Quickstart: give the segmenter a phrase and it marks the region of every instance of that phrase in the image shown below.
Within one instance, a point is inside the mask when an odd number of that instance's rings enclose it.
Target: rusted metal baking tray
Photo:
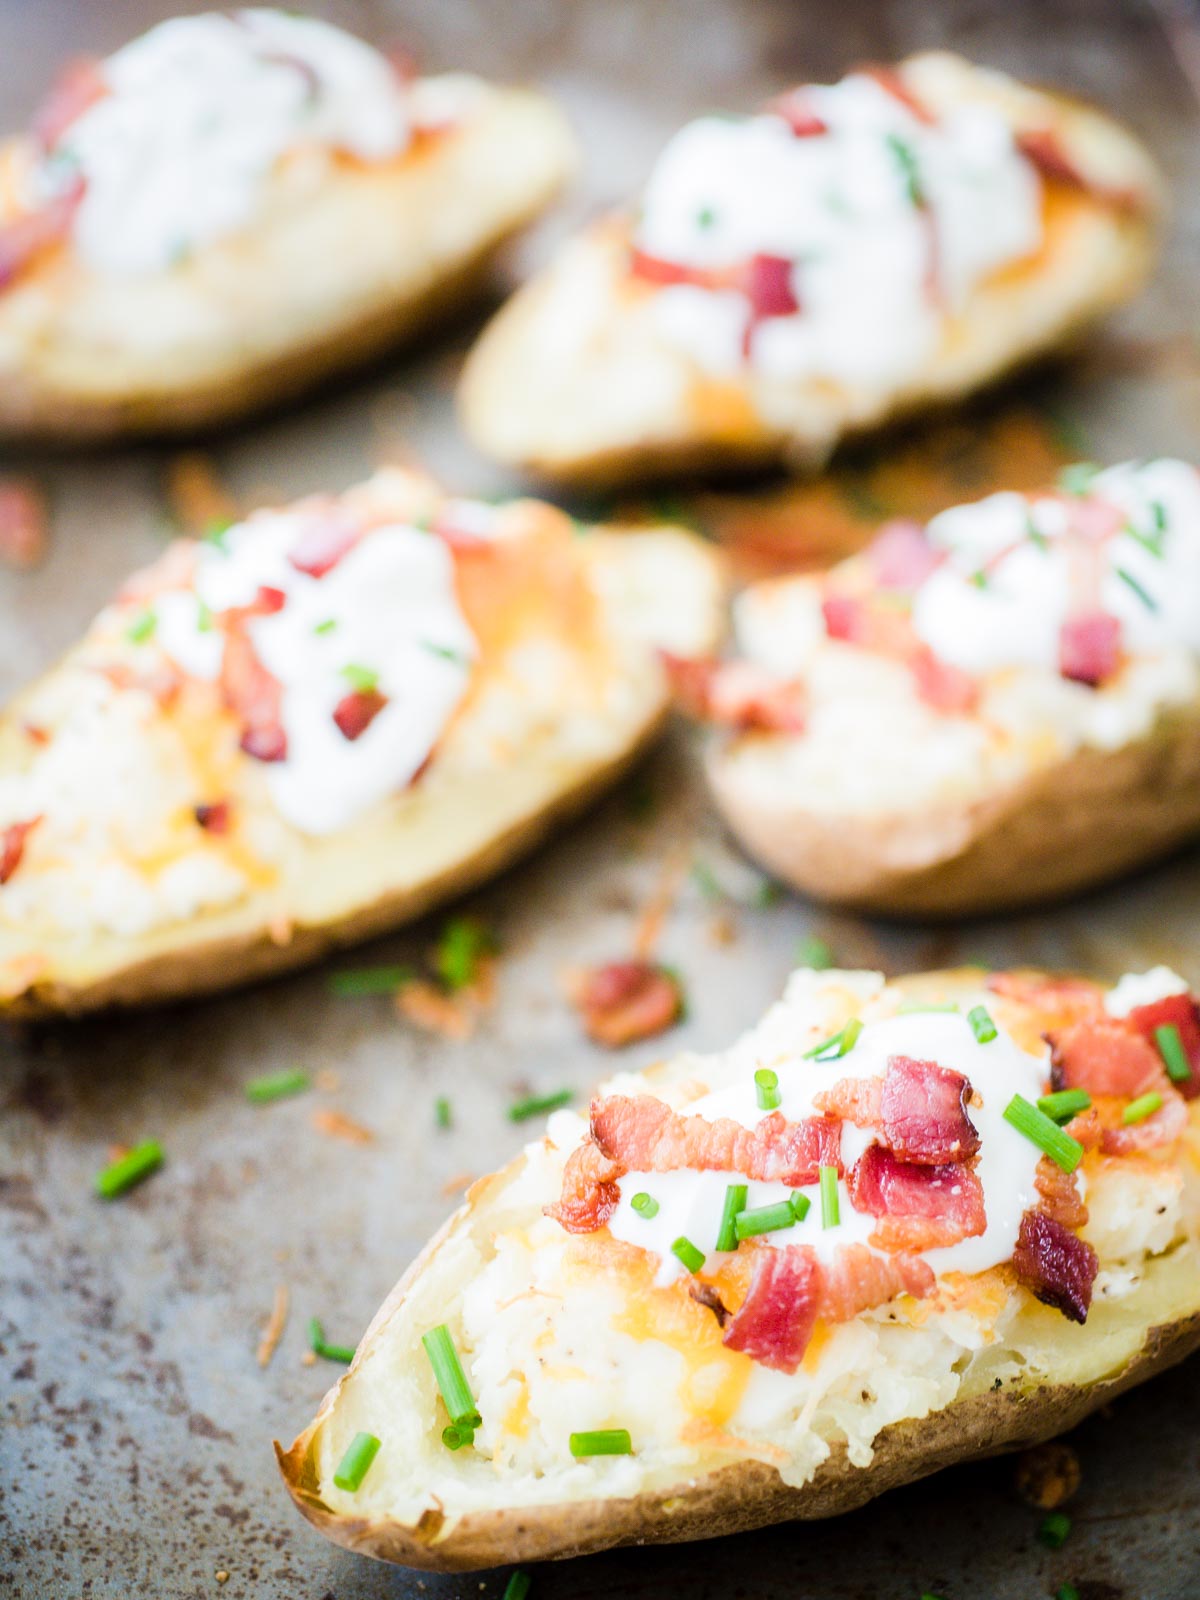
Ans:
[[[679,733],[640,776],[470,904],[500,940],[497,999],[465,1043],[419,1031],[385,998],[337,999],[323,968],[211,1002],[0,1037],[0,1592],[32,1600],[365,1600],[500,1596],[505,1573],[436,1580],[384,1567],[332,1548],[295,1515],[277,1478],[270,1445],[306,1423],[336,1368],[304,1364],[307,1318],[319,1315],[330,1339],[352,1344],[389,1287],[448,1209],[463,1178],[509,1157],[528,1134],[504,1115],[516,1093],[585,1087],[611,1064],[583,1040],[562,993],[562,967],[626,953],[648,901],[667,908],[659,951],[686,976],[692,1009],[672,1043],[724,1044],[778,992],[802,936],[816,929],[844,962],[901,970],[974,957],[1084,966],[1104,975],[1166,959],[1200,983],[1200,850],[1049,915],[932,932],[827,916],[791,898],[755,905],[754,876],[728,852],[703,801],[693,745]],[[907,433],[814,492],[677,497],[673,506],[732,537],[746,569],[855,542],[886,511],[946,503],[1005,479],[1038,478],[1062,455],[1200,454],[1200,366],[1195,348],[1200,116],[1158,14],[1130,0],[896,0],[889,4],[622,0],[366,0],[317,9],[375,39],[406,37],[429,63],[543,81],[567,103],[588,150],[579,186],[513,266],[539,259],[556,234],[633,186],[671,125],[708,106],[750,107],[787,81],[938,44],[1100,98],[1147,136],[1172,178],[1179,210],[1169,255],[1152,291],[1079,359],[927,434]],[[706,1598],[1032,1600],[1073,1582],[1084,1600],[1179,1600],[1200,1595],[1200,1369],[1194,1361],[1122,1400],[1074,1435],[1084,1474],[1067,1545],[1052,1553],[1037,1543],[1038,1515],[1015,1495],[1011,1461],[964,1466],[831,1524],[789,1526],[709,1545],[627,1551],[538,1571],[537,1600],[675,1593]],[[222,480],[247,501],[346,484],[402,448],[466,491],[506,487],[455,435],[450,388],[470,325],[421,351],[302,410],[208,445]],[[160,549],[168,454],[145,449],[102,456],[3,460],[0,469],[34,472],[53,495],[53,552],[36,574],[0,574],[0,687],[6,692],[51,661],[128,568]],[[0,0],[0,118],[17,126],[61,55],[112,48],[169,9],[153,0],[66,5]],[[110,1145],[153,1135],[166,1145],[166,1168],[117,1206],[97,1202],[90,1185]],[[257,1109],[242,1094],[247,1078],[294,1065],[314,1075],[313,1092]],[[438,922],[370,948],[370,962],[421,960]],[[256,1354],[280,1285],[291,1311],[268,1366]],[[335,1111],[371,1133],[369,1144],[328,1136],[313,1119]],[[732,896],[718,905],[690,870],[699,861]],[[435,1098],[454,1102],[454,1128],[435,1129]]]

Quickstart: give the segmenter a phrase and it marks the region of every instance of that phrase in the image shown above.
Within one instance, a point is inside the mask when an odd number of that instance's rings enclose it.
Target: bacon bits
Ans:
[[[685,659],[662,651],[662,657],[678,699],[687,713],[701,720],[723,724],[740,731],[802,732],[805,724],[806,698],[803,685],[797,680],[781,679],[755,663],[738,659],[722,662],[709,659]]]
[[[21,821],[11,824],[0,832],[0,885],[6,884],[17,870],[21,863],[28,834],[40,821],[42,817],[38,816],[26,821]]]
[[[41,253],[64,240],[84,193],[84,182],[80,179],[35,211],[19,215],[0,225],[0,290],[9,286],[30,266]]]
[[[1096,1096],[1117,1096],[1131,1100],[1150,1090],[1169,1085],[1161,1059],[1153,1046],[1138,1033],[1131,1031],[1122,1021],[1083,1021],[1047,1035],[1052,1049],[1052,1081],[1054,1089],[1081,1088]]]
[[[388,703],[388,697],[375,689],[348,693],[337,703],[332,714],[335,723],[345,738],[350,741],[358,740]]]
[[[361,538],[362,529],[358,522],[350,519],[340,507],[332,504],[327,508],[313,512],[312,518],[288,553],[288,561],[296,570],[318,579],[326,575]]]
[[[221,672],[221,685],[226,702],[243,725],[240,747],[245,753],[265,763],[286,759],[287,739],[281,720],[282,686],[261,662],[250,639],[239,627],[233,627],[227,633]]]
[[[603,1153],[621,1164],[623,1170],[668,1171],[686,1168],[698,1171],[732,1171],[755,1180],[783,1182],[795,1188],[817,1182],[821,1165],[840,1167],[840,1124],[832,1118],[816,1117],[789,1124],[780,1112],[773,1112],[749,1128],[731,1118],[706,1119],[702,1116],[677,1113],[651,1095],[613,1095],[593,1102],[591,1113],[592,1138]]]
[[[621,1165],[604,1154],[593,1141],[589,1141],[571,1153],[564,1167],[562,1193],[558,1203],[545,1208],[547,1215],[555,1219],[570,1233],[591,1233],[606,1225],[619,1203],[620,1193],[617,1181],[624,1171]]]
[[[1117,618],[1100,611],[1093,611],[1070,618],[1061,627],[1059,643],[1059,668],[1063,677],[1094,687],[1098,686],[1115,673],[1119,663],[1120,623]]]
[[[34,113],[29,132],[46,153],[53,149],[67,129],[86,111],[108,93],[101,62],[94,58],[81,57],[67,62],[58,72],[48,93]]]
[[[1175,1083],[1175,1088],[1187,1101],[1200,1095],[1200,1008],[1192,994],[1182,993],[1168,996],[1144,1006],[1133,1008],[1126,1017],[1125,1022],[1149,1042],[1153,1042],[1155,1031],[1160,1026],[1176,1026],[1184,1052],[1191,1069],[1191,1077]]]
[[[963,1075],[929,1061],[898,1055],[889,1057],[883,1079],[842,1079],[814,1099],[819,1111],[853,1122],[856,1126],[877,1128],[885,1144],[901,1161],[933,1165],[960,1162],[976,1155],[980,1147],[980,1137],[966,1110],[972,1087]]]
[[[212,834],[221,836],[229,834],[232,823],[232,804],[227,799],[214,802],[197,804],[194,809],[195,818],[199,827]]]
[[[1188,1120],[1186,1106],[1181,1096],[1171,1087],[1161,1088],[1162,1106],[1143,1120],[1130,1125],[1119,1122],[1112,1126],[1104,1126],[1101,1138],[1101,1149],[1105,1154],[1121,1156],[1173,1145],[1185,1132]]]
[[[49,529],[46,500],[40,488],[30,480],[13,477],[0,480],[0,562],[19,570],[30,570],[38,566],[45,557],[49,542]]]
[[[916,590],[932,573],[942,559],[928,540],[923,524],[911,519],[896,519],[885,524],[867,549],[866,554],[876,584],[883,588],[904,591]]]
[[[848,1188],[853,1208],[881,1220],[871,1242],[887,1250],[920,1250],[955,1244],[966,1238],[980,1236],[987,1226],[982,1184],[972,1169],[965,1164],[919,1165],[903,1161],[880,1145],[872,1145],[860,1158],[849,1175]]]
[[[771,112],[785,121],[796,138],[820,137],[828,132],[827,125],[813,110],[804,89],[794,89],[775,99],[768,108]]]
[[[978,691],[976,681],[965,671],[941,660],[927,647],[921,646],[912,651],[909,662],[919,697],[934,709],[947,714],[961,714],[970,711],[976,702]]]
[[[1098,1270],[1098,1258],[1093,1248],[1062,1224],[1041,1211],[1031,1210],[1024,1214],[1012,1261],[1018,1280],[1042,1302],[1055,1308],[1070,1320],[1081,1324],[1086,1321],[1091,1301],[1093,1284]]]
[[[683,1010],[683,997],[678,979],[665,968],[645,960],[631,959],[592,968],[582,976],[575,999],[586,1032],[591,1039],[608,1048],[618,1048],[663,1032],[678,1020]]]
[[[1083,1227],[1088,1219],[1088,1210],[1079,1193],[1076,1173],[1066,1173],[1047,1155],[1039,1160],[1035,1175],[1035,1186],[1041,1199],[1040,1210],[1063,1226],[1074,1230]]]

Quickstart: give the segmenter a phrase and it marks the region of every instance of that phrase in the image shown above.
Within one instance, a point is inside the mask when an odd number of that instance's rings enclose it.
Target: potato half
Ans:
[[[1044,174],[1043,243],[1035,255],[981,280],[944,324],[936,351],[910,379],[883,386],[848,385],[828,378],[789,380],[749,370],[736,379],[706,374],[684,350],[666,341],[646,313],[656,289],[629,273],[631,221],[624,215],[603,219],[572,241],[500,311],[476,344],[464,372],[459,400],[465,430],[485,455],[550,479],[593,485],[694,470],[818,466],[840,440],[924,407],[956,400],[1069,340],[1077,331],[1132,296],[1146,280],[1156,254],[1164,187],[1151,159],[1132,136],[1100,112],[985,71],[943,52],[913,57],[897,69],[902,79],[934,113],[972,104],[995,106],[1017,132],[1050,133],[1085,183]]]
[[[815,1519],[855,1508],[883,1491],[958,1462],[1029,1445],[1063,1431],[1122,1391],[1176,1362],[1200,1344],[1200,1285],[1195,1238],[1196,1198],[1183,1146],[1200,1132],[1196,1110],[1182,1140],[1113,1194],[1125,1219],[1161,1184],[1175,1215],[1169,1229],[1139,1219],[1144,1235],[1094,1234],[1102,1272],[1111,1271],[1114,1293],[1097,1291],[1084,1326],[1069,1322],[1016,1284],[1008,1267],[940,1278],[932,1317],[908,1317],[902,1300],[834,1330],[817,1324],[786,1431],[727,1419],[747,1377],[726,1349],[711,1311],[689,1298],[682,1282],[658,1289],[605,1229],[581,1240],[561,1282],[542,1270],[557,1224],[542,1218],[542,1207],[557,1199],[565,1151],[580,1134],[552,1122],[546,1139],[479,1184],[392,1291],[358,1346],[353,1364],[288,1451],[277,1446],[281,1472],[300,1510],[321,1532],[352,1550],[413,1566],[449,1570],[584,1554],[617,1545],[715,1537],[790,1518]],[[981,1003],[1033,1052],[1050,1014],[996,995],[979,972],[958,971],[901,980],[875,991],[877,1005]],[[420,1335],[441,1322],[450,1326],[488,1430],[482,1449],[448,1450],[441,1441],[442,1412]],[[589,1384],[627,1418],[639,1441],[632,1456],[575,1462],[566,1451],[567,1422],[546,1412],[551,1374],[576,1414]],[[815,996],[824,1004],[843,982],[861,998],[863,974],[795,974],[786,999],[736,1051],[774,1060]],[[484,1330],[480,1285],[504,1283],[503,1315],[523,1298],[530,1304],[530,1342],[505,1354],[470,1342]],[[717,1059],[686,1056],[610,1087],[625,1096],[645,1090],[686,1105]],[[359,1430],[382,1439],[377,1461],[355,1494],[332,1482],[341,1457]],[[950,1302],[986,1331],[938,1353],[938,1310]],[[1087,1157],[1095,1227],[1103,1228],[1104,1159]],[[586,1296],[602,1277],[614,1296],[611,1322],[589,1310]],[[525,1242],[509,1277],[491,1277],[516,1240]],[[679,1430],[672,1407],[676,1384],[688,1422]],[[1146,1252],[1115,1271],[1110,1250],[1136,1255]],[[532,1406],[529,1362],[540,1370]],[[888,1406],[863,1428],[868,1410]]]

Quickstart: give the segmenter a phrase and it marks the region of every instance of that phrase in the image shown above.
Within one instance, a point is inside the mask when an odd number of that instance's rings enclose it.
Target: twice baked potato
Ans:
[[[643,1075],[621,1074],[592,1100],[589,1121],[567,1110],[507,1168],[480,1182],[392,1292],[361,1341],[351,1367],[279,1464],[298,1507],[324,1534],[354,1550],[414,1566],[446,1570],[573,1555],[622,1544],[706,1538],[784,1519],[832,1515],[949,1464],[1043,1440],[1200,1344],[1197,1153],[1200,1029],[1196,1002],[1177,975],[1158,968],[1105,989],[1085,981],[961,970],[886,983],[879,973],[799,971],[759,1026],[723,1055],[684,1055]]]
[[[693,469],[817,465],[840,439],[930,403],[953,401],[1062,341],[1137,291],[1154,261],[1163,190],[1153,162],[1132,136],[1099,112],[942,53],[914,56],[893,69],[862,69],[836,85],[796,87],[754,117],[705,117],[684,127],[663,151],[634,214],[605,217],[571,242],[499,312],[469,357],[460,392],[465,430],[486,455],[545,477],[593,484]]]
[[[204,991],[296,965],[329,948],[390,929],[500,869],[626,768],[661,727],[671,700],[661,649],[702,647],[718,638],[723,604],[717,562],[699,540],[668,528],[625,535],[579,528],[553,507],[529,500],[490,505],[448,498],[420,474],[389,470],[340,496],[318,496],[169,549],[157,565],[133,578],[64,660],[20,696],[0,719],[0,1007],[13,1014],[78,1010]]]
[[[695,710],[727,725],[708,750],[707,773],[718,807],[736,837],[767,869],[815,898],[894,915],[936,918],[984,913],[1066,896],[1165,853],[1200,830],[1200,479],[1189,463],[1160,459],[1109,468],[1068,467],[1057,490],[1038,494],[998,493],[919,523],[888,524],[870,549],[824,573],[769,580],[744,591],[735,608],[741,658],[719,665],[679,664],[680,690]]]
[[[75,63],[66,69],[25,135],[0,146],[0,434],[68,439],[183,431],[223,422],[286,398],[422,329],[478,286],[499,244],[543,209],[573,166],[573,141],[558,110],[537,93],[493,87],[467,74],[424,77],[325,22],[279,11],[256,9],[169,19],[104,61]]]

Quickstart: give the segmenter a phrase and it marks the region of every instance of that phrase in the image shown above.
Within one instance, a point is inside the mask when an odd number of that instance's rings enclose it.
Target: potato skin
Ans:
[[[1200,705],[1165,712],[1149,735],[1112,751],[1087,748],[1030,774],[1015,785],[973,803],[953,802],[911,813],[882,811],[861,819],[814,813],[780,787],[777,795],[765,798],[761,781],[751,786],[739,770],[738,755],[746,740],[714,746],[707,759],[707,776],[719,811],[738,840],[765,868],[813,898],[886,916],[948,919],[1055,901],[1119,875],[1176,848],[1200,829]],[[785,735],[751,735],[759,744]]]

